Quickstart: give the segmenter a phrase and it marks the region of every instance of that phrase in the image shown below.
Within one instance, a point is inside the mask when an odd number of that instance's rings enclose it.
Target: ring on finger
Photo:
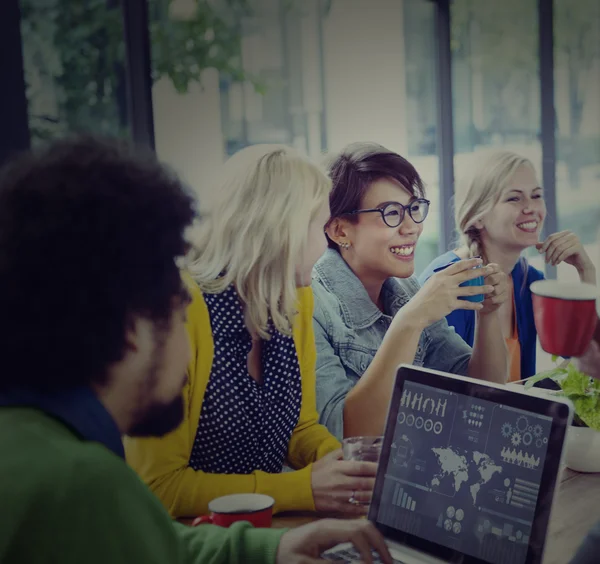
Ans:
[[[349,503],[354,505],[358,504],[358,502],[355,497],[356,493],[356,489],[355,491],[354,489],[349,499],[348,500]]]

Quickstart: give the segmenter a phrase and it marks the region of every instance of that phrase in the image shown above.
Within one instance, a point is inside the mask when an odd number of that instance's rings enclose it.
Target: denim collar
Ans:
[[[0,394],[0,407],[29,407],[38,409],[62,422],[85,440],[100,443],[120,457],[125,458],[123,445],[120,432],[115,421],[91,389],[86,386],[53,394],[48,394],[22,389],[11,390]]]
[[[355,329],[361,329],[371,326],[384,315],[371,299],[362,283],[354,273],[346,262],[336,250],[328,248],[316,264],[314,268],[313,277],[322,283],[326,289],[335,295],[339,301],[346,325]],[[392,316],[408,301],[414,292],[408,292],[401,281],[395,278],[389,278],[384,283],[382,290],[385,310]]]

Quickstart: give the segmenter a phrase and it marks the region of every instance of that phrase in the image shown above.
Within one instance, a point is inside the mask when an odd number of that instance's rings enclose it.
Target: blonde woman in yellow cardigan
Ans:
[[[185,394],[185,420],[177,430],[161,439],[125,439],[128,461],[175,517],[205,514],[209,500],[229,493],[256,492],[270,495],[276,500],[275,511],[313,510],[354,515],[364,514],[374,483],[376,464],[341,460],[340,443],[318,421],[315,396],[315,368],[316,356],[312,320],[313,298],[310,286],[312,267],[326,247],[324,227],[329,217],[328,195],[332,185],[326,174],[316,165],[286,146],[261,145],[245,148],[226,162],[223,178],[210,209],[199,226],[187,276],[192,301],[188,310],[188,329],[192,351]],[[284,463],[296,470],[282,473]]]

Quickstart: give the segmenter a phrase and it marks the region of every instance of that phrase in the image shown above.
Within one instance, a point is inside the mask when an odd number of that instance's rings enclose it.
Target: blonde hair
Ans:
[[[457,194],[455,218],[456,227],[459,234],[459,244],[466,247],[470,257],[481,256],[487,263],[487,258],[482,243],[480,230],[476,228],[475,224],[491,211],[498,202],[502,194],[510,182],[517,169],[523,165],[533,166],[532,162],[526,158],[510,151],[495,151],[480,161],[470,180],[465,186],[464,192]]]
[[[188,268],[201,289],[207,293],[220,293],[233,283],[245,307],[246,325],[250,331],[267,340],[269,314],[277,330],[285,334],[291,334],[293,319],[297,312],[296,266],[306,250],[309,225],[328,198],[332,183],[324,170],[290,147],[279,145],[254,145],[239,151],[225,163],[222,179],[213,203],[201,222],[193,239],[193,247]]]

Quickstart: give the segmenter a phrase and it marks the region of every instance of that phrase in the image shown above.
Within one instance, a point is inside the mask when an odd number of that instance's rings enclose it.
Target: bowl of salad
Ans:
[[[549,378],[557,384],[560,389],[548,393],[567,397],[574,405],[575,413],[572,425],[567,434],[566,449],[566,464],[570,469],[581,472],[600,472],[600,380],[591,377],[578,369],[574,362],[568,360],[564,360],[554,368],[531,377],[525,381],[524,385],[527,390],[536,383]],[[557,362],[555,356],[553,360]]]

